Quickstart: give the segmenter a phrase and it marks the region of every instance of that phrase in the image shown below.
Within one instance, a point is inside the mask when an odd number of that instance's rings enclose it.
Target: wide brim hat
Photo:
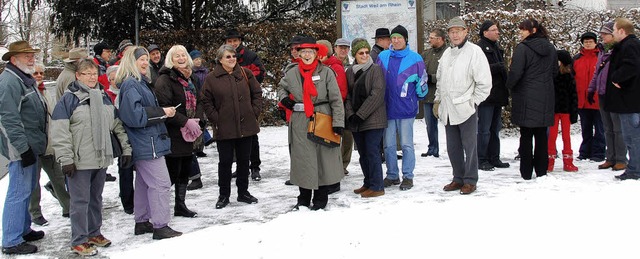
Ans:
[[[308,48],[314,49],[318,50],[321,44],[317,44],[315,38],[311,37],[302,37],[299,43],[300,45],[295,48],[298,50]]]
[[[11,43],[8,48],[8,52],[7,52],[2,56],[2,60],[5,61],[9,61],[11,57],[17,54],[22,53],[36,53],[40,52],[40,49],[35,49],[31,46],[29,44],[27,41],[17,41],[12,43]]]
[[[86,49],[79,47],[70,49],[68,58],[64,59],[63,61],[67,63],[75,62],[76,61],[80,59],[88,58],[88,53]]]
[[[232,29],[228,30],[226,35],[224,37],[225,42],[228,39],[234,38],[238,38],[243,41],[244,39],[244,37],[235,29]]]
[[[375,36],[371,39],[374,39],[384,37],[390,37],[390,32],[388,28],[377,28],[375,32]]]

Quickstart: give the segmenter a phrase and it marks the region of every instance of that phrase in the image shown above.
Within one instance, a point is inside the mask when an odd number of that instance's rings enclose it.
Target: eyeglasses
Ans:
[[[44,75],[44,72],[39,72],[37,71],[32,74],[34,75]]]
[[[98,77],[98,73],[80,73],[80,75],[85,76],[94,77]]]
[[[315,51],[314,50],[306,49],[302,49],[304,50],[300,50],[297,52],[301,55],[306,54],[315,54]]]
[[[234,59],[237,57],[234,55],[227,55],[223,58],[228,59]]]
[[[358,52],[357,55],[368,55],[371,53],[368,51],[364,51],[362,52]]]

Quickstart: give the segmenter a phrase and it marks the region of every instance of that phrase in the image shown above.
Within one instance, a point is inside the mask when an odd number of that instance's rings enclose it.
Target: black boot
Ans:
[[[317,210],[324,209],[326,206],[328,202],[328,186],[320,186],[318,190],[314,190],[313,205],[310,209],[313,210]]]
[[[293,210],[299,210],[299,208],[300,206],[309,207],[311,206],[311,201],[312,191],[308,189],[305,189],[301,187],[299,187],[300,194],[299,195],[297,198],[297,203],[293,208]]]
[[[193,180],[192,180],[190,184],[187,186],[187,190],[194,190],[202,188],[203,186],[201,179],[202,178],[197,178]]]
[[[179,232],[172,229],[168,226],[164,226],[166,227],[158,228],[154,228],[153,231],[153,237],[151,237],[155,240],[159,240],[162,239],[175,237],[183,235],[182,234],[182,232]]]
[[[186,194],[187,186],[186,184],[176,184],[175,187],[175,199],[174,216],[180,216],[192,218],[197,217],[197,213],[192,211],[188,209],[185,203]]]

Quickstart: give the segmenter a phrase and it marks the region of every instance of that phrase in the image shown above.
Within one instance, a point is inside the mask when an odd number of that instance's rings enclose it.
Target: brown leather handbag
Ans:
[[[314,112],[314,115],[310,119],[308,126],[308,130],[307,137],[312,141],[318,144],[324,145],[330,147],[339,147],[341,142],[341,136],[334,133],[332,123],[332,116],[322,113],[318,112]]]

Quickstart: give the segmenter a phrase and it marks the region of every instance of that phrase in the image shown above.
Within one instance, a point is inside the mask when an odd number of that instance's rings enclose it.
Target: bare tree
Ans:
[[[0,0],[0,45],[6,45],[8,38],[8,32],[7,28],[8,22],[8,18],[10,15],[11,10],[10,6],[11,0]]]

